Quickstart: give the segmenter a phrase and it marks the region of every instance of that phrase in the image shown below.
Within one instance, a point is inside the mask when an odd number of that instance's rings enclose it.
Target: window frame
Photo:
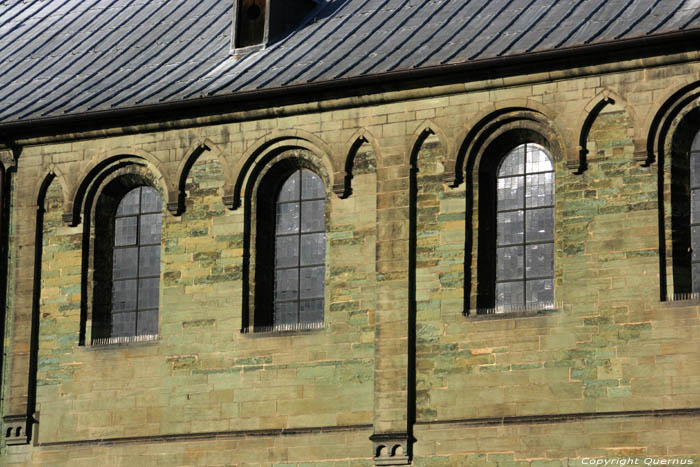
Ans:
[[[303,303],[321,300],[321,309],[324,304],[325,280],[321,293],[321,297],[302,298],[303,270],[314,268],[323,268],[323,275],[325,279],[326,259],[326,224],[325,220],[326,194],[325,187],[319,176],[309,169],[301,167],[288,175],[281,183],[276,197],[275,208],[275,228],[274,241],[272,245],[274,249],[274,294],[272,308],[272,320],[274,329],[283,328],[288,324],[278,324],[278,319],[282,312],[278,305],[296,303],[296,327],[313,326],[319,321],[302,321],[301,316],[301,308]],[[323,233],[323,263],[303,264],[303,236],[308,235],[317,235]],[[277,299],[277,291],[279,287],[277,275],[279,271],[292,271],[297,270],[297,297],[293,299]],[[304,230],[304,203],[313,203],[314,202],[323,201],[323,230]],[[280,238],[297,238],[297,264],[293,266],[277,266],[280,256],[277,245]],[[280,233],[279,229],[280,205],[298,205],[298,228],[296,232],[286,233]],[[312,173],[319,182],[324,192],[322,197],[304,198],[304,172]],[[282,200],[282,190],[295,174],[299,174],[298,197],[292,200]],[[295,327],[293,323],[291,327]]]
[[[85,253],[87,257],[83,269],[83,315],[80,341],[82,345],[100,346],[155,341],[159,340],[160,317],[163,289],[162,285],[163,231],[165,216],[165,195],[158,179],[151,174],[149,170],[141,165],[125,163],[95,180],[87,195],[84,212],[86,229],[84,236],[88,246]],[[158,278],[156,332],[152,334],[138,334],[120,337],[112,336],[110,326],[113,287],[112,278],[114,255],[115,222],[118,205],[125,195],[132,190],[147,186],[154,189],[159,198],[161,219],[160,240],[160,252]]]
[[[496,259],[496,274],[494,282],[494,295],[495,299],[494,306],[495,310],[514,311],[521,309],[525,311],[531,309],[544,309],[553,307],[553,302],[539,302],[535,305],[528,304],[527,283],[532,280],[551,280],[553,290],[554,276],[554,255],[555,193],[555,174],[553,161],[551,155],[543,146],[535,143],[523,143],[512,149],[503,156],[496,171],[496,185],[497,189],[496,200],[496,243],[495,247]],[[527,269],[527,257],[528,247],[536,245],[551,245],[552,262],[551,275],[529,277]],[[528,206],[527,197],[528,177],[534,175],[544,175],[552,173],[551,188],[552,203],[546,205]],[[541,212],[547,209],[551,210],[552,216],[552,227],[551,240],[538,240],[528,241],[527,237],[528,231],[528,212],[537,211]],[[522,242],[510,243],[499,243],[498,218],[500,214],[522,212]],[[503,278],[498,276],[498,266],[499,250],[517,247],[522,248],[522,274],[517,278]],[[501,200],[498,195],[498,188],[500,180],[522,178],[522,184],[518,189],[522,194],[522,207],[501,209]],[[523,289],[522,306],[513,304],[507,305],[498,303],[498,285],[507,283],[523,283]],[[551,170],[532,172],[528,171],[528,146],[535,146],[548,158],[551,165]],[[503,165],[519,148],[523,148],[523,171],[515,174],[502,174]]]
[[[244,250],[244,273],[243,290],[242,333],[268,335],[272,333],[305,331],[324,329],[328,303],[328,290],[325,286],[328,278],[328,260],[330,252],[329,238],[327,234],[330,223],[330,182],[324,161],[310,150],[303,148],[283,148],[271,154],[255,169],[251,180],[246,189],[245,202],[246,210]],[[323,320],[312,323],[275,327],[273,320],[273,312],[272,293],[274,289],[274,247],[274,233],[277,194],[289,175],[300,169],[306,169],[317,175],[322,183],[325,194],[325,243],[323,303]]]
[[[113,259],[112,285],[112,298],[115,292],[115,283],[130,281],[136,281],[134,294],[136,298],[135,308],[128,310],[115,310],[114,299],[113,297],[110,315],[113,319],[114,315],[131,313],[135,315],[134,334],[127,336],[117,336],[111,335],[110,338],[121,337],[134,337],[150,335],[157,335],[157,319],[159,308],[159,300],[157,299],[155,307],[141,307],[141,279],[157,279],[159,284],[155,294],[158,294],[160,289],[160,275],[161,271],[160,264],[161,255],[160,248],[162,244],[162,197],[158,194],[161,204],[161,210],[153,210],[144,212],[144,204],[143,189],[148,188],[157,193],[155,189],[147,185],[142,185],[133,188],[123,195],[117,206],[117,210],[114,215],[112,228],[114,229],[112,253],[116,259],[119,250],[136,249],[136,267],[135,276],[121,277],[115,278],[117,265]],[[117,224],[119,219],[136,218],[135,229],[135,239],[133,243],[119,244],[117,233]],[[142,274],[142,251],[147,247],[154,247],[158,247],[157,261],[159,265],[157,274]],[[148,242],[144,243],[142,235],[143,220],[144,216],[152,216],[156,214],[160,215],[157,224],[160,228],[157,241]],[[139,333],[139,317],[142,312],[156,312],[156,333]],[[119,213],[120,208],[130,194],[138,190],[138,213]]]
[[[505,314],[539,312],[556,308],[556,289],[555,285],[556,269],[556,164],[557,144],[553,145],[538,132],[530,130],[510,130],[493,139],[480,155],[477,170],[478,182],[474,184],[475,235],[473,236],[476,249],[472,250],[476,258],[471,286],[476,292],[472,305],[476,315]],[[516,307],[497,305],[497,283],[522,281],[526,279],[499,280],[497,276],[497,266],[496,253],[498,246],[498,185],[499,171],[503,162],[511,152],[521,145],[538,145],[547,155],[552,165],[552,205],[546,205],[553,213],[553,225],[552,240],[532,243],[552,244],[552,301],[527,305],[527,293],[523,290],[523,306]],[[523,257],[523,277],[525,277],[525,257]],[[530,245],[526,241],[523,229],[523,245]],[[523,197],[526,188],[523,184]],[[522,177],[529,175],[523,172]]]

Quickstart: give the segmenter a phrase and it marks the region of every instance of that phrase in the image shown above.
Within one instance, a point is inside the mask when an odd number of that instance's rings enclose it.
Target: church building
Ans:
[[[700,465],[700,0],[0,0],[0,466],[257,466],[263,467],[481,466],[558,467],[593,465]]]

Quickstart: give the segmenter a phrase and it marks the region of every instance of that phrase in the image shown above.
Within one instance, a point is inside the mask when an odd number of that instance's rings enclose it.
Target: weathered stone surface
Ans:
[[[700,66],[691,63],[607,74],[602,68],[588,76],[487,91],[469,92],[260,120],[23,148],[13,181],[6,361],[2,405],[4,415],[26,414],[30,365],[31,317],[36,283],[39,321],[36,358],[37,446],[2,446],[4,465],[225,465],[328,466],[373,465],[370,435],[413,432],[413,465],[430,466],[485,465],[580,465],[583,458],[667,456],[699,461],[700,401],[699,302],[662,302],[661,278],[668,276],[671,212],[670,161],[644,168],[639,162],[635,140],[670,90],[698,77]],[[556,153],[555,311],[505,316],[477,316],[479,222],[492,213],[478,211],[479,167],[457,166],[458,149],[479,119],[507,107],[537,109],[560,133],[564,153]],[[235,181],[248,182],[245,156],[267,137],[312,154],[344,196],[341,200],[328,185],[325,329],[298,332],[242,333],[249,214],[243,188],[241,208],[230,210]],[[117,154],[137,156],[149,152],[149,159],[137,159],[163,188],[164,201],[158,341],[104,346],[90,345],[91,312],[90,261],[84,254],[92,225],[67,226],[63,218],[86,169]],[[604,107],[587,133],[587,171],[572,174],[567,152],[578,147],[581,117],[591,100],[608,89],[626,98]],[[176,217],[165,210],[168,195],[184,176],[184,213]],[[204,151],[185,174],[178,173],[196,142],[205,139],[217,148]],[[45,211],[36,236],[38,188],[52,169],[54,174],[43,201]],[[465,173],[465,182],[454,188],[445,173]],[[358,146],[348,141],[363,130],[367,134]]]

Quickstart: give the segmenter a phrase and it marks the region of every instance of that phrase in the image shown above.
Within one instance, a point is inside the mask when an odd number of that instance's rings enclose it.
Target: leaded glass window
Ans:
[[[516,147],[503,159],[497,173],[496,267],[495,302],[497,310],[502,311],[549,307],[553,305],[554,240],[554,171],[550,155],[542,146],[527,143]]]
[[[690,215],[691,245],[691,259],[692,293],[700,293],[700,131],[696,136],[693,144],[690,156],[690,207],[691,211]]]
[[[274,280],[274,309],[273,324],[275,329],[291,329],[308,325],[323,323],[324,302],[325,266],[326,238],[325,227],[325,188],[321,179],[312,171],[305,169],[299,169],[289,176],[283,184],[276,201]]]
[[[153,336],[158,334],[158,321],[160,265],[162,209],[161,197],[157,190],[147,185],[133,189],[125,194],[119,203],[114,220],[114,246],[113,250],[111,326],[110,337],[114,338],[134,336]]]

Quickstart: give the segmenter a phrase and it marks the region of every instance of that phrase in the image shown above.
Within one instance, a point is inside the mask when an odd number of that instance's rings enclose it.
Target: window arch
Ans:
[[[264,176],[257,191],[256,223],[255,294],[254,329],[259,332],[272,330],[279,331],[322,327],[324,322],[326,239],[326,189],[323,179],[302,160],[285,159],[274,165]]]
[[[486,164],[479,181],[483,188],[479,206],[480,227],[479,258],[479,287],[478,306],[481,311],[501,313],[511,311],[552,308],[554,299],[554,168],[551,155],[544,146],[531,142],[519,143],[500,157],[495,157],[490,165]]]
[[[156,339],[158,332],[158,323],[162,210],[162,200],[159,191],[149,185],[132,186],[122,177],[114,181],[102,192],[98,201],[95,221],[95,282],[92,341],[96,344],[105,344]]]

